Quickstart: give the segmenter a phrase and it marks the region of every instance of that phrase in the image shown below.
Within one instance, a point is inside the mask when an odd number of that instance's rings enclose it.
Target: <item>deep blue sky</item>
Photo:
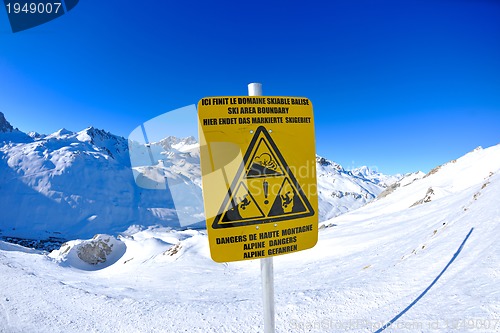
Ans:
[[[92,125],[126,137],[139,124],[170,110],[196,103],[204,96],[246,95],[248,82],[262,82],[265,95],[304,96],[310,98],[314,104],[317,141],[317,153],[351,168],[363,165],[373,166],[385,173],[428,171],[439,164],[458,157],[480,145],[485,147],[500,143],[500,0],[341,1],[226,2],[214,1],[107,1],[85,0],[59,19],[26,31],[12,34],[4,8],[0,8],[0,110],[14,126],[24,131],[53,132],[62,127],[76,131]]]

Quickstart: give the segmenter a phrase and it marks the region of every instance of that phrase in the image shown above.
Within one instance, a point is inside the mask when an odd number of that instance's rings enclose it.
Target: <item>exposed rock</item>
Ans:
[[[13,126],[7,121],[3,113],[1,111],[0,113],[0,132],[13,132],[14,130]]]
[[[110,244],[110,239],[112,236],[103,237],[102,235],[97,235],[91,240],[83,243],[78,246],[77,253],[78,257],[83,261],[89,264],[94,265],[106,262],[107,256],[111,255],[113,244]]]
[[[377,196],[377,199],[379,199],[383,198],[387,196],[393,192],[399,187],[400,187],[400,183],[398,182],[395,183],[389,186],[381,193]]]
[[[415,207],[413,206],[419,205],[421,204],[430,202],[432,199],[433,194],[434,196],[434,191],[431,186],[427,191],[427,192],[424,198],[419,200],[409,207]]]
[[[174,245],[162,254],[166,255],[173,256],[179,252],[182,247],[180,244],[181,243],[178,243]]]

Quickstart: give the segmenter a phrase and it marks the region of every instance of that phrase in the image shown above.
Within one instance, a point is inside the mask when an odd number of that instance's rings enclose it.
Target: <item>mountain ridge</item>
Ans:
[[[9,123],[2,112],[0,112],[0,132],[5,132],[3,133],[15,131],[14,130],[13,126]]]
[[[198,145],[194,137],[180,138],[168,136],[159,141],[144,145],[91,126],[78,132],[62,129],[47,135],[34,132],[4,132],[0,138],[0,205],[6,213],[0,227],[0,236],[47,239],[51,237],[72,238],[87,238],[99,233],[118,234],[133,225],[203,228],[202,217],[188,219],[188,225],[180,223],[183,215],[194,215],[192,207],[202,207],[201,176]],[[371,175],[371,179],[364,178],[362,171],[354,174],[336,163],[317,156],[319,216],[322,221],[360,207],[372,200],[385,189],[385,182],[390,176],[376,177],[377,173],[365,168],[363,172]],[[17,207],[8,211],[7,207]]]

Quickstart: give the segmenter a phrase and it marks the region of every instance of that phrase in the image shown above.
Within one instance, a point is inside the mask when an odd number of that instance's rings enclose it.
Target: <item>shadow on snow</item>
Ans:
[[[424,291],[410,304],[403,310],[388,322],[376,331],[373,333],[379,333],[383,331],[389,327],[408,311],[415,305],[416,305],[419,300],[430,290],[441,277],[444,273],[456,259],[462,250],[466,242],[470,236],[474,229],[473,227],[469,232],[456,252],[448,263],[440,273]]]

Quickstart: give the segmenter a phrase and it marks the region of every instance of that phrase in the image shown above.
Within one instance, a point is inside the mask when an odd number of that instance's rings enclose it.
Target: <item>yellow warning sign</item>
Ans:
[[[284,97],[236,97],[206,97],[199,102],[200,153],[205,211],[211,254],[214,260],[220,262],[260,258],[295,252],[313,247],[317,241],[317,197],[314,130],[312,105],[307,98]]]

